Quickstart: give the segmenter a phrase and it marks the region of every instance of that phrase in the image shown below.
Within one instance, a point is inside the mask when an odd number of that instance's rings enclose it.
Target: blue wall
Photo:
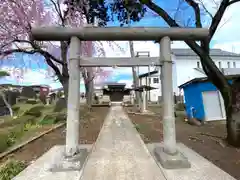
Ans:
[[[184,89],[184,95],[186,108],[186,112],[188,117],[191,117],[192,112],[191,111],[191,107],[195,107],[193,108],[197,111],[196,112],[194,117],[199,119],[203,119],[201,118],[204,117],[203,105],[202,100],[202,95],[199,87],[199,83],[196,83],[188,85],[182,89]]]
[[[183,86],[186,109],[186,112],[188,117],[191,117],[192,113],[191,107],[194,107],[195,111],[194,117],[200,120],[204,120],[205,116],[204,108],[203,103],[202,92],[207,91],[215,91],[218,89],[210,82],[197,82],[185,86],[184,88]],[[229,83],[232,83],[232,80],[230,80]]]

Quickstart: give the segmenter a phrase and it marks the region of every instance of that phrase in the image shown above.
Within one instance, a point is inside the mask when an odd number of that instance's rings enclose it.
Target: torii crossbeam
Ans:
[[[125,27],[105,27],[101,28],[97,27],[84,27],[76,28],[54,27],[37,27],[32,29],[32,33],[33,39],[41,41],[60,41],[69,40],[73,37],[77,37],[83,41],[142,41],[159,41],[163,37],[168,36],[172,40],[202,40],[206,38],[208,34],[208,29],[200,28],[169,28],[147,27],[131,27],[133,28]]]
[[[163,64],[160,60],[159,62],[159,57],[134,57],[136,58],[128,57],[119,58],[113,57],[81,57],[80,60],[80,66],[83,67],[115,67],[115,66],[119,67],[123,67],[142,66],[150,66],[148,65],[155,66],[160,66]]]

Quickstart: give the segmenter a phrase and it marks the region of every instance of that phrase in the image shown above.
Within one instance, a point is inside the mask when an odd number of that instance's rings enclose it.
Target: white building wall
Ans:
[[[201,73],[201,71],[203,72],[199,57],[178,57],[176,58],[177,74],[177,86],[179,86],[184,83],[192,79],[201,77],[205,77],[207,76],[203,73]],[[227,75],[234,74],[240,74],[240,58],[228,57],[218,56],[220,57],[213,57],[212,56],[213,60],[218,68]],[[200,69],[200,71],[199,71],[196,69]],[[199,64],[199,68],[198,67],[198,62]]]
[[[223,68],[223,73],[226,75],[233,75],[240,74],[240,68]],[[240,66],[239,65],[239,67],[240,67]]]
[[[150,100],[153,101],[157,101],[158,99],[159,94],[161,97],[161,84],[159,83],[154,83],[154,79],[157,78],[160,83],[160,75],[158,74],[154,74],[156,75],[152,75],[149,77],[147,78],[150,79],[150,86],[158,89],[151,90],[150,93]],[[141,81],[141,85],[148,85],[146,79],[146,77],[142,78],[139,80]],[[149,94],[149,93],[150,92],[146,93]]]
[[[176,62],[177,80],[177,89],[178,87],[178,86],[186,82],[191,80],[192,79],[199,77],[205,77],[205,75],[196,69],[197,67],[197,60],[191,59],[193,60],[177,59],[176,58]]]
[[[177,94],[179,94],[179,90],[178,87],[182,84],[195,78],[203,77],[207,77],[206,76],[203,72],[199,58],[197,56],[195,57],[188,56],[188,57],[181,56],[181,57],[172,55],[173,63],[174,61],[173,68],[173,91]],[[226,75],[235,74],[240,74],[240,58],[219,56],[217,57],[212,57],[217,67],[221,69]],[[150,91],[151,101],[157,101],[159,94],[161,97],[161,82],[157,83],[153,83],[153,78],[158,77],[159,79],[160,75],[152,75],[151,78],[150,76],[151,80],[150,86],[158,88],[158,89]],[[146,80],[144,79],[146,78],[142,79],[142,85],[146,85]]]

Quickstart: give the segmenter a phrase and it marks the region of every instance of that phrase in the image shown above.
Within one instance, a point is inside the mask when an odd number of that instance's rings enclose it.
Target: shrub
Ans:
[[[0,153],[4,152],[6,150],[16,142],[16,139],[22,137],[23,133],[23,127],[21,126],[16,126],[12,128],[9,128],[9,130],[1,133],[0,136]]]
[[[21,95],[22,97],[33,98],[35,99],[37,95],[36,94],[36,93],[32,87],[23,87],[22,90]]]
[[[40,95],[39,98],[42,103],[45,104],[47,103],[46,98],[46,96],[44,95]]]
[[[41,127],[39,124],[26,123],[24,126],[23,131],[27,131]]]
[[[13,107],[12,105],[12,110],[16,113],[20,110],[20,106],[16,105],[14,105]]]
[[[36,117],[40,117],[42,113],[41,112],[41,111],[44,107],[44,105],[37,105],[35,106],[34,106],[26,111],[25,110],[24,115],[30,115]]]
[[[0,136],[0,153],[4,152],[9,146],[8,139],[8,134],[7,133],[5,134],[1,133]]]
[[[29,98],[23,97],[18,97],[17,100],[18,103],[25,103],[28,99]]]
[[[63,113],[53,113],[45,115],[43,119],[41,120],[40,120],[39,124],[43,125],[48,124],[55,124],[61,121],[67,120],[66,119],[66,113],[62,112]]]
[[[3,180],[10,180],[20,173],[20,172],[26,168],[26,164],[23,162],[15,160],[9,159],[11,160],[7,160],[0,168],[0,179]]]
[[[18,117],[19,118],[9,120],[4,122],[5,123],[0,124],[0,128],[8,127],[11,126],[15,125],[22,124],[29,122],[32,122],[34,119],[34,117],[30,115],[25,115]]]
[[[25,102],[28,104],[32,104],[33,105],[38,103],[37,100],[33,99],[29,99]]]
[[[66,108],[67,106],[66,100],[63,98],[59,98],[56,103],[54,110],[54,112],[60,112]]]

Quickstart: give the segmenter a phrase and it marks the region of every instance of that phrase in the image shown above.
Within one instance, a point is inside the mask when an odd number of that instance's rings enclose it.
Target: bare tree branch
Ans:
[[[96,78],[96,72],[92,77],[87,79],[87,83],[89,83],[94,80],[95,76]]]
[[[213,74],[207,74],[210,78],[214,80],[214,78],[221,79],[222,81],[215,82],[215,84],[217,87],[221,87],[226,82],[225,79],[224,75],[222,75],[222,74],[211,59],[208,53],[203,50],[203,48],[194,41],[188,40],[186,40],[185,43],[200,57],[203,67],[205,67],[205,69],[209,71],[206,72],[210,72],[212,71],[217,73]],[[172,27],[180,27],[176,22],[176,21],[171,18],[166,11],[165,11],[160,7],[154,3],[150,0],[141,0],[141,2],[147,6],[150,9],[157,13]],[[209,43],[209,38],[208,41]],[[205,58],[202,58],[203,57]]]
[[[65,19],[61,11],[59,1],[57,0],[57,2],[53,1],[55,0],[50,0],[54,7],[61,21],[61,25],[64,26],[65,26],[64,21],[65,23]]]
[[[237,2],[240,2],[240,0],[233,0],[229,2],[228,5],[229,6]]]
[[[214,0],[211,1],[217,6],[220,5]]]
[[[50,57],[46,56],[45,55],[45,59],[47,63],[54,71],[59,80],[61,80],[61,78],[62,76],[60,71],[58,67],[52,62]]]
[[[3,56],[4,57],[14,53],[18,53],[21,52],[29,54],[34,54],[39,52],[36,50],[30,50],[30,51],[23,49],[18,49],[20,48],[16,49],[13,49],[0,52],[0,56]]]
[[[210,26],[209,31],[209,38],[208,41],[209,39],[209,43],[215,33],[221,20],[223,16],[225,11],[227,8],[229,4],[229,0],[222,0],[222,1],[219,8],[217,12],[213,18],[213,19]]]
[[[165,10],[164,10],[159,6],[154,3],[150,0],[140,0],[141,3],[144,4],[150,9],[158,14],[172,27],[180,27],[176,22],[176,21],[171,18]]]
[[[21,40],[15,39],[15,40],[10,43],[12,43],[16,42],[21,43],[27,43],[31,45],[32,45],[33,50],[32,48],[31,50],[27,49],[19,48],[19,47],[15,49],[12,49],[0,52],[0,55],[4,57],[5,57],[11,54],[16,53],[22,53],[33,54],[38,53],[44,56],[47,63],[55,72],[56,76],[57,74],[59,79],[61,76],[61,72],[60,72],[58,67],[52,62],[52,60],[62,65],[64,65],[62,61],[59,60],[52,55],[46,51],[42,50],[40,46],[39,46],[33,42],[26,40]],[[17,47],[17,44],[16,45]]]
[[[194,9],[195,15],[195,23],[197,28],[201,28],[202,26],[201,22],[201,18],[199,4],[197,3],[193,0],[184,0]]]
[[[198,0],[201,4],[206,13],[213,19],[213,16],[208,10],[204,4],[202,0]]]
[[[218,27],[217,30],[217,31],[221,29],[232,17],[231,15],[230,17],[221,24],[222,25]]]
[[[49,56],[52,60],[62,65],[66,64],[66,62],[64,62],[58,59],[54,56],[48,52],[43,50],[42,48],[33,41],[15,39],[13,42],[25,43],[29,43],[36,52],[35,53],[37,52],[45,56],[45,55]],[[22,52],[24,51],[19,51]],[[21,50],[23,50],[22,48]]]
[[[177,13],[180,9],[180,7],[183,1],[182,2],[179,0],[177,10],[176,8],[176,12],[174,16],[174,20],[176,20],[177,16]]]

